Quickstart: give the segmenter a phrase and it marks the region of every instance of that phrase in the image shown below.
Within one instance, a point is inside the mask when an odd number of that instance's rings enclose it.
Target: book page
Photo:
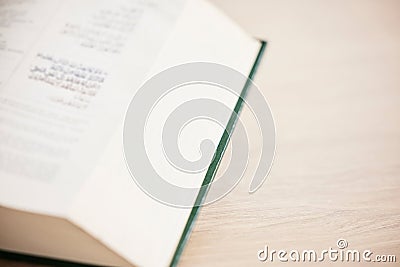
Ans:
[[[54,214],[62,214],[70,201],[93,170],[111,135],[122,122],[129,100],[145,78],[182,9],[183,1],[178,0],[172,1],[119,0],[111,1],[87,0],[56,1],[52,0],[5,0],[0,3],[0,205]]]
[[[129,172],[124,158],[122,134],[122,125],[120,125],[92,175],[86,182],[70,209],[69,219],[129,261],[138,266],[169,266],[190,213],[191,209],[175,207],[164,204],[152,198],[140,189]],[[207,2],[194,0],[189,1],[150,72],[154,74],[171,66],[191,62],[214,62],[234,68],[247,76],[254,62],[261,43],[249,36],[217,9]],[[160,148],[163,144],[159,142],[158,130],[162,120],[159,116],[151,126],[151,117],[148,123],[150,129],[147,133],[150,140],[148,146],[148,154],[158,172],[170,182],[189,187],[198,187],[204,179],[206,170],[193,174],[177,173],[173,167],[166,168],[167,163]],[[205,137],[218,144],[224,130],[224,126],[220,127],[213,123],[195,126],[193,132],[188,128],[188,134],[182,131],[180,148],[186,157],[199,156],[198,144]],[[189,97],[217,99],[233,110],[238,98],[230,93],[223,93],[215,87],[200,86],[189,92]],[[187,97],[187,91],[178,91],[184,94],[168,94],[172,102],[167,101],[168,104],[174,103],[174,100]],[[157,112],[158,104],[154,109],[155,116],[170,114],[166,104]],[[225,118],[225,126],[232,112],[222,114]]]
[[[41,32],[51,20],[54,15],[54,11],[59,7],[61,2],[49,0],[38,1],[26,0],[20,1],[4,0],[0,2],[0,12],[1,16],[0,21],[0,89],[5,84],[22,61],[25,55],[39,37]]]

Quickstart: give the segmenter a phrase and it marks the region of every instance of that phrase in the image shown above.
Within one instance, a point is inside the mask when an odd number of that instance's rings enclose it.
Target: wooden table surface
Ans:
[[[257,252],[266,245],[272,249],[309,249],[320,250],[335,247],[339,238],[347,239],[349,249],[370,249],[376,254],[397,255],[397,265],[400,261],[400,28],[400,1],[380,0],[290,0],[277,1],[255,0],[238,1],[226,0],[212,0],[251,34],[269,41],[265,59],[258,72],[256,81],[266,97],[274,114],[277,131],[277,146],[275,162],[267,180],[261,189],[251,196],[247,192],[251,171],[247,172],[243,180],[232,193],[217,203],[203,208],[180,262],[180,266],[246,266],[268,264],[258,262]],[[33,263],[20,263],[2,259],[0,265],[33,266]],[[256,152],[260,145],[259,141],[250,141],[251,150]],[[245,108],[241,116],[244,121],[251,119],[249,111]],[[250,158],[249,170],[254,169],[257,163],[255,158]],[[253,127],[249,127],[250,134],[257,130]]]
[[[235,266],[270,265],[270,262],[259,263],[256,253],[266,245],[273,249],[313,249],[317,250],[337,248],[336,243],[339,238],[347,239],[349,249],[370,249],[376,254],[397,256],[397,265],[400,261],[400,1],[376,0],[332,0],[328,1],[310,0],[285,0],[281,1],[251,0],[244,1],[214,0],[216,4],[253,35],[269,41],[266,57],[257,75],[256,81],[269,102],[274,115],[277,131],[277,146],[275,162],[270,174],[261,189],[251,196],[247,192],[251,171],[247,172],[244,179],[232,193],[217,203],[203,208],[181,260],[181,266]],[[244,121],[251,116],[246,108],[241,115]],[[260,146],[260,142],[249,142],[254,151]],[[249,171],[257,165],[251,157]],[[250,135],[257,129],[249,128]]]

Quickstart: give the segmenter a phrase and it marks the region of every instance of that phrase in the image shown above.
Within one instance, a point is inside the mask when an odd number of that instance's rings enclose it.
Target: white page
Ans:
[[[138,188],[129,173],[124,160],[122,141],[122,126],[121,124],[91,178],[85,184],[70,211],[71,220],[125,258],[131,262],[140,266],[164,266],[169,264],[189,215],[191,209],[183,209],[167,206],[152,199]],[[248,36],[221,13],[205,1],[190,1],[187,5],[172,34],[164,47],[158,60],[151,73],[155,73],[167,67],[182,63],[197,61],[206,61],[220,63],[234,68],[247,75],[251,69],[260,46],[259,42]],[[218,97],[220,101],[233,109],[238,98],[230,95],[203,88],[203,92],[198,92],[197,96],[202,95],[212,98]],[[202,129],[202,133],[207,131],[207,137],[218,143],[224,129],[214,126]],[[193,185],[200,185],[206,172],[202,172],[190,177]],[[167,169],[163,169],[161,159],[158,167],[163,174],[171,175]],[[184,141],[182,149],[192,150],[193,145]],[[203,139],[201,132],[192,132],[194,139]],[[161,155],[157,150],[157,143],[153,148],[153,156]],[[224,114],[227,122],[231,114]],[[186,178],[181,173],[180,179]]]
[[[47,0],[37,1],[28,0],[16,1],[4,0],[0,2],[0,11],[1,15],[0,22],[0,89],[11,77],[13,72],[18,68],[27,52],[40,37],[41,33],[48,23],[53,19],[55,10],[60,6],[60,1]]]
[[[21,1],[1,1],[0,7],[7,16],[1,20],[4,24],[0,28],[2,47],[0,51],[0,178],[0,204],[26,210],[62,215],[66,207],[81,185],[91,172],[116,126],[121,124],[126,106],[135,89],[141,84],[149,70],[182,9],[183,1],[162,1],[122,0],[112,1],[86,0],[56,1],[40,0],[25,0]]]

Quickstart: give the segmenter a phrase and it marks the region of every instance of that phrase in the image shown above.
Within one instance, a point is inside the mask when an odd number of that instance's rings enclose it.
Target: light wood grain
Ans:
[[[266,245],[276,249],[327,249],[335,246],[338,238],[345,238],[349,244],[349,249],[370,249],[377,254],[397,254],[397,265],[400,260],[400,42],[400,1],[336,1],[274,1],[256,0],[246,1],[214,0],[214,2],[250,33],[269,41],[265,59],[258,73],[256,81],[268,100],[273,111],[277,129],[277,146],[275,162],[267,181],[259,191],[252,195],[247,193],[251,173],[247,172],[244,179],[233,192],[219,202],[203,208],[180,262],[181,266],[232,266],[271,265],[257,261],[257,252]],[[250,118],[249,110],[245,109],[241,115],[244,122]],[[250,142],[253,153],[259,148],[260,142]],[[254,169],[256,162],[251,158],[249,169]],[[255,128],[250,127],[250,133],[256,132]]]

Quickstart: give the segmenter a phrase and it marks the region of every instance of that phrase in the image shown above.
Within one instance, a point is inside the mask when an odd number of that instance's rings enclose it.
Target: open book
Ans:
[[[29,0],[9,1],[0,1],[0,134],[0,250],[9,251],[85,263],[119,266],[164,266],[172,263],[192,209],[177,208],[159,203],[140,190],[133,180],[124,161],[122,134],[125,113],[132,97],[144,81],[154,74],[171,66],[189,62],[213,62],[226,65],[248,75],[252,68],[261,46],[260,42],[248,36],[213,6],[202,0],[148,0],[115,0],[111,1],[85,0],[56,1],[52,0]],[[205,131],[218,143],[224,130],[203,125]],[[221,101],[233,108],[238,99],[221,95]],[[195,183],[201,184],[206,172],[200,172]],[[231,114],[226,113],[226,122]]]

